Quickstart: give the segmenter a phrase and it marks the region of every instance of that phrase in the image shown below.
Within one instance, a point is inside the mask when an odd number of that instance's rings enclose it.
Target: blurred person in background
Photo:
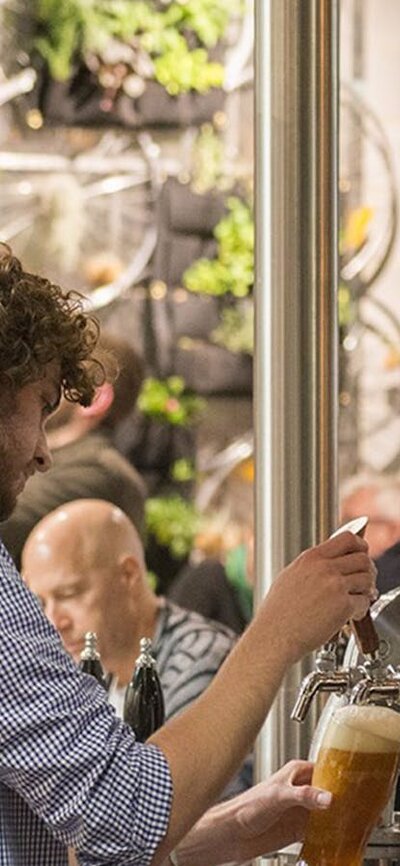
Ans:
[[[98,638],[98,646],[103,666],[108,675],[109,699],[122,719],[126,688],[131,680],[142,637],[150,637],[164,696],[166,721],[177,715],[204,691],[234,645],[235,637],[228,629],[195,613],[187,611],[154,594],[147,581],[142,542],[132,523],[120,509],[102,500],[86,499],[65,504],[41,520],[29,536],[23,550],[22,569],[24,580],[40,601],[43,610],[60,634],[65,648],[78,663],[83,647],[85,632],[94,631]],[[231,795],[251,785],[251,760],[225,793]]]
[[[64,399],[48,425],[48,440],[52,457],[52,466],[46,474],[38,474],[29,479],[11,517],[0,525],[1,536],[19,568],[22,548],[30,532],[40,519],[63,503],[80,498],[102,498],[120,507],[130,518],[140,533],[143,533],[144,519],[145,483],[137,471],[113,444],[114,431],[135,405],[143,381],[144,371],[142,360],[126,341],[102,331],[99,346],[100,351],[115,360],[119,370],[118,375],[113,382],[107,381],[97,388],[95,398],[90,406],[82,406]]]
[[[253,472],[246,466],[237,466],[225,482],[203,519],[202,528],[195,540],[195,547],[189,564],[184,566],[167,591],[168,598],[180,605],[222,623],[230,628],[237,634],[241,634],[251,619],[253,610],[254,558],[253,499]]]
[[[400,476],[368,473],[361,473],[344,482],[340,491],[341,515],[342,522],[346,522],[358,516],[365,514],[369,520],[365,535],[369,545],[370,554],[375,560],[378,571],[377,578],[377,587],[380,592],[384,593],[400,585]]]
[[[251,619],[253,610],[253,587],[254,537],[250,527],[246,532],[242,527],[239,533],[237,527],[228,522],[224,527],[224,544],[217,548],[213,545],[212,555],[200,556],[199,561],[193,560],[181,570],[167,591],[168,598],[183,607],[201,614],[206,617],[217,621],[231,629],[237,634],[241,634]],[[211,535],[215,540],[215,532],[205,529],[197,540],[197,552],[211,552],[210,543]],[[210,519],[210,524],[214,523],[215,530],[215,520]]]

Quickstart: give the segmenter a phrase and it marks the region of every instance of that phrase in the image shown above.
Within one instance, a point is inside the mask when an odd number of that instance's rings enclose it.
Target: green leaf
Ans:
[[[228,214],[221,219],[213,232],[218,242],[217,257],[212,260],[201,258],[194,262],[185,272],[183,276],[183,284],[189,291],[218,296],[230,293],[237,298],[246,297],[251,290],[254,280],[254,225],[250,205],[236,197],[230,196],[227,201]]]
[[[153,417],[161,422],[168,423],[174,426],[187,426],[195,422],[205,407],[205,402],[197,396],[185,390],[185,383],[181,377],[174,376],[164,380],[160,380],[150,377],[145,380],[138,398],[138,408],[146,415]]]
[[[159,544],[167,547],[172,555],[177,559],[184,558],[192,549],[195,536],[199,529],[201,520],[200,515],[194,505],[177,495],[166,497],[153,497],[146,500],[145,507],[145,521],[147,531],[154,536]]]

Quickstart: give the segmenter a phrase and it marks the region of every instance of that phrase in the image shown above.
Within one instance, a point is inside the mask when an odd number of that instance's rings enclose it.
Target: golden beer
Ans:
[[[328,810],[311,812],[308,821],[305,838],[298,862],[310,866],[360,866],[367,841],[389,798],[397,772],[400,746],[400,715],[385,707],[350,705],[337,710],[330,721],[321,745],[313,773],[312,785],[331,791],[333,798]]]

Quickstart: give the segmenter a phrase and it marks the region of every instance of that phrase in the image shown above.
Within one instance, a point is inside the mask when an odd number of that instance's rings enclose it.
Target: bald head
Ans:
[[[151,629],[159,602],[147,583],[142,543],[135,528],[129,519],[119,508],[103,500],[82,499],[65,504],[49,514],[38,523],[27,539],[22,556],[22,573],[27,584],[38,597],[47,616],[60,633],[66,648],[77,660],[82,649],[85,631],[95,631],[99,639],[99,645],[104,665],[110,671],[116,669],[116,658],[120,658],[128,644],[132,653],[132,636],[151,634]]]
[[[41,560],[44,566],[49,560],[53,562],[59,558],[66,562],[73,562],[83,569],[101,566],[111,568],[124,556],[133,555],[141,569],[145,569],[142,544],[135,527],[121,509],[103,500],[89,499],[82,499],[65,504],[49,514],[38,523],[27,539],[22,556],[22,570],[29,583],[30,564],[35,560]]]

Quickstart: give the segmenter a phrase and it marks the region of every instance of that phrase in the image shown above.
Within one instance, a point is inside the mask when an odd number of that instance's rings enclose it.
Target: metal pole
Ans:
[[[337,357],[336,287],[337,283],[337,213],[338,3],[334,0],[256,0],[256,332],[255,395],[256,467],[256,559],[259,595],[264,595],[278,571],[303,549],[327,537],[336,522]],[[309,658],[290,671],[261,738],[259,770],[263,777],[289,758],[307,755],[313,720],[300,727],[289,718],[298,684],[310,665]]]

